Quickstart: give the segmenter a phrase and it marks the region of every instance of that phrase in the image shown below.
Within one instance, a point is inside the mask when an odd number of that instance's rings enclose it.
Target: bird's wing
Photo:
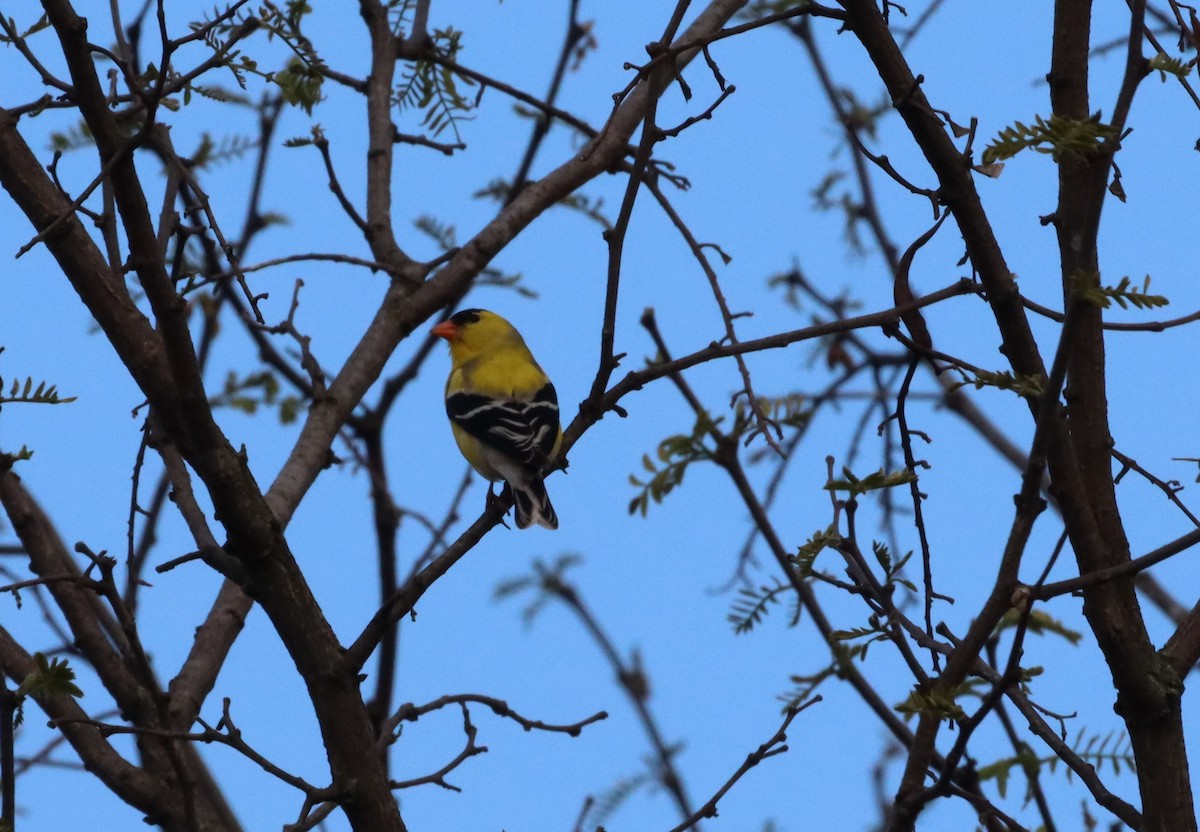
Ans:
[[[449,394],[446,399],[446,407],[449,417],[457,426],[483,443],[511,457],[525,467],[540,472],[548,463],[557,441],[560,423],[556,392],[552,384],[547,383],[529,400],[497,397],[462,391]]]

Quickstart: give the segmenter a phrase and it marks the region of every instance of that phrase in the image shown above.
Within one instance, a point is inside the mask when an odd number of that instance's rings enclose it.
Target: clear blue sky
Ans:
[[[621,650],[640,649],[653,687],[652,705],[669,740],[686,743],[677,761],[695,803],[705,800],[777,726],[789,675],[815,672],[827,651],[808,622],[790,630],[780,609],[750,636],[735,636],[725,619],[732,597],[725,591],[748,526],[730,483],[715,469],[693,468],[681,490],[643,517],[628,517],[629,477],[664,436],[689,430],[693,419],[673,388],[661,382],[626,399],[629,419],[605,418],[572,450],[569,475],[548,480],[562,525],[558,532],[495,530],[427,594],[401,629],[399,702],[467,691],[500,697],[527,717],[565,724],[606,709],[611,717],[575,738],[529,733],[476,708],[479,741],[490,749],[449,776],[461,795],[429,785],[400,795],[411,830],[570,830],[583,800],[643,771],[647,746],[626,700],[576,619],[554,604],[526,628],[519,601],[492,602],[496,583],[567,552],[586,559],[572,575]],[[810,320],[766,289],[767,278],[796,264],[829,294],[848,289],[869,311],[891,305],[886,270],[875,253],[848,254],[840,215],[815,211],[812,192],[831,167],[846,168],[835,124],[799,42],[780,29],[721,41],[711,52],[736,92],[714,115],[659,150],[693,185],[674,201],[699,239],[718,243],[734,260],[717,268],[732,308],[756,313],[738,324],[743,339],[802,326]],[[18,472],[54,517],[65,539],[121,554],[140,421],[129,416],[142,399],[43,248],[0,268],[0,376],[48,378],[78,402],[54,409],[10,406],[0,415],[0,448],[36,450]],[[1200,306],[1195,276],[1196,112],[1175,83],[1144,83],[1120,161],[1129,202],[1107,204],[1101,249],[1106,282],[1150,274],[1171,318]],[[788,751],[755,769],[732,791],[705,829],[865,829],[877,817],[869,777],[885,732],[847,687],[828,684],[824,700],[794,721]],[[1048,112],[1049,3],[1023,2],[999,7],[946,3],[907,53],[932,102],[962,123],[979,118],[977,149],[1006,125]],[[469,303],[499,310],[520,328],[557,386],[566,419],[572,417],[595,372],[607,253],[598,225],[560,208],[544,215],[494,261],[540,297],[484,288]],[[958,599],[936,613],[960,633],[985,595],[1011,516],[1018,475],[952,416],[920,404],[911,419],[934,437],[922,481],[939,590]],[[458,125],[468,149],[452,157],[404,146],[396,154],[394,217],[402,246],[422,260],[438,253],[410,224],[423,214],[453,225],[464,241],[494,215],[495,205],[472,195],[495,177],[511,177],[531,129],[500,93],[488,90],[474,119]],[[1111,400],[1117,446],[1163,477],[1192,483],[1195,468],[1171,458],[1197,456],[1192,329],[1111,337]],[[675,353],[686,353],[722,336],[720,317],[703,275],[663,215],[643,193],[626,246],[617,341],[629,370],[654,351],[636,320],[649,305]],[[289,528],[289,539],[328,617],[344,640],[351,641],[376,607],[367,479],[346,467],[323,473]],[[224,696],[248,743],[312,782],[325,782],[323,751],[303,688],[264,615],[254,612],[203,715],[215,723]],[[431,23],[464,30],[462,63],[540,96],[550,81],[567,4],[438,1]],[[447,358],[440,349],[396,409],[388,446],[395,497],[406,508],[439,517],[464,471],[441,410]],[[305,280],[297,321],[325,368],[340,367],[383,291],[385,278],[340,265],[304,264],[259,272],[252,280],[269,318],[284,318],[295,278]],[[1058,306],[1058,261],[1053,232],[1037,220],[1054,209],[1055,172],[1049,157],[1025,153],[979,187],[1022,289],[1046,305]],[[331,198],[313,148],[277,149],[271,160],[263,206],[290,219],[259,237],[249,262],[304,251],[370,254]],[[599,46],[565,82],[559,105],[599,126],[648,43],[659,37],[673,3],[583,2]],[[21,832],[140,828],[140,818],[83,774],[45,768],[20,779]],[[1115,731],[1107,673],[1094,649],[1034,638],[1025,664],[1048,666],[1034,691],[1046,708],[1080,714],[1067,730]],[[820,416],[789,474],[772,516],[792,548],[829,522],[824,456],[844,458],[858,406]],[[161,677],[173,676],[219,584],[204,566],[192,564],[152,579],[142,596],[142,626]],[[330,84],[315,113],[286,112],[276,140],[324,128],[350,199],[361,205],[365,116],[359,98]],[[205,753],[248,829],[274,828],[295,818],[301,798],[227,748]],[[1005,367],[983,303],[958,299],[926,314],[939,348],[995,370]],[[448,710],[407,728],[395,752],[397,778],[425,775],[461,748],[460,716]],[[366,72],[366,41],[353,3],[322,3],[307,30],[330,65],[352,75]],[[1120,489],[1135,555],[1183,533],[1189,525],[1156,491],[1131,476]],[[244,442],[259,483],[270,483],[297,433],[266,414],[251,418],[226,410],[220,420],[235,444]],[[829,378],[809,344],[750,359],[759,393],[816,392]],[[879,101],[882,88],[853,37],[817,20],[818,40],[837,79],[865,102]],[[252,114],[197,100],[168,119],[181,153],[195,147],[200,131],[252,135]],[[963,276],[961,240],[951,224],[916,258],[915,288],[931,292]],[[928,204],[874,176],[889,232],[903,247],[929,226]],[[203,179],[226,229],[240,228],[250,166],[235,159]],[[609,830],[667,830],[678,820],[664,793],[639,794],[605,823]],[[894,114],[882,122],[879,146],[912,181],[932,187],[932,176]],[[694,101],[668,91],[659,121],[669,126],[711,104],[717,88],[702,63],[686,70]],[[864,668],[890,702],[904,699],[910,681],[887,647],[876,645]],[[0,104],[11,107],[40,95],[13,49],[0,51]],[[1012,395],[984,390],[975,398],[1022,445],[1031,435],[1027,412]],[[2,598],[0,620],[35,648],[52,644],[35,605]],[[697,369],[689,378],[716,411],[740,383],[732,363]],[[248,339],[231,324],[215,356],[213,389],[228,367],[253,368]],[[1184,604],[1194,603],[1200,572],[1186,553],[1159,573]],[[1123,56],[1115,51],[1093,67],[1094,105],[1110,111]],[[11,256],[32,234],[26,221],[0,199],[0,250]],[[1072,826],[1083,791],[1059,770],[1049,781],[1064,829]],[[570,157],[579,141],[556,127],[533,170],[538,177]],[[935,806],[923,817],[922,831],[965,829],[974,821],[962,807]],[[59,172],[76,191],[90,179],[96,162],[87,151],[66,155]],[[860,626],[866,616],[855,600],[821,592],[838,627]],[[193,549],[182,523],[168,514],[159,561]],[[615,215],[625,179],[608,175],[584,189]],[[1039,570],[1059,530],[1047,516],[1030,546],[1030,569]],[[51,112],[28,124],[28,135],[47,161],[46,135],[67,125]],[[1121,34],[1123,7],[1097,9],[1096,44]],[[412,522],[401,533],[402,570],[425,547],[426,535]],[[31,708],[18,752],[31,753],[46,737],[42,716]],[[207,5],[174,3],[169,13],[175,34]],[[869,430],[856,470],[877,469],[881,444]],[[245,48],[269,68],[282,52],[258,37]],[[1062,598],[1047,610],[1080,628],[1079,604]],[[484,485],[476,480],[465,503],[463,527],[483,504]],[[100,686],[84,672],[85,708],[104,710]],[[1107,774],[1109,788],[1136,801],[1135,779]],[[33,41],[50,66],[60,66],[50,32]],[[32,10],[7,3],[0,11],[30,25]],[[1113,310],[1114,320],[1146,320],[1160,313]],[[1147,610],[1156,639],[1170,632],[1164,617]],[[90,38],[106,44],[107,19],[95,17]],[[406,343],[389,367],[400,368],[412,351]],[[1068,577],[1074,564],[1064,557],[1054,576]],[[1047,351],[1055,328],[1038,324]]]

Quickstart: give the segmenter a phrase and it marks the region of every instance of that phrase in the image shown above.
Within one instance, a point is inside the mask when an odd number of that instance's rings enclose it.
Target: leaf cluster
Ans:
[[[757,410],[773,423],[782,427],[803,428],[807,425],[813,414],[808,397],[799,393],[791,393],[780,396],[758,396],[755,400]],[[757,427],[757,420],[755,409],[750,407],[743,401],[739,400],[734,409],[734,424],[730,434],[735,437],[740,437],[749,429]]]
[[[1148,63],[1148,70],[1160,72],[1160,81],[1165,82],[1168,74],[1182,80],[1190,74],[1192,64],[1181,59],[1170,56],[1163,52],[1158,52]]]
[[[185,106],[191,103],[191,97],[193,93],[210,100],[220,103],[231,103],[246,106],[252,106],[250,100],[246,95],[227,89],[223,86],[213,85],[188,84],[184,89],[184,97],[183,102]]]
[[[1125,770],[1134,771],[1135,761],[1127,735],[1123,732],[1111,731],[1104,735],[1089,735],[1082,728],[1072,743],[1072,750],[1082,759],[1100,770],[1107,764],[1116,775]],[[1003,758],[978,769],[979,781],[995,780],[1001,799],[1006,797],[1009,777],[1014,768],[1020,767],[1026,774],[1027,787],[1026,800],[1032,797],[1031,789],[1037,775],[1044,768],[1053,774],[1062,760],[1054,754],[1039,758],[1027,745],[1022,744],[1015,755]],[[1070,767],[1064,767],[1068,780],[1072,779],[1073,773]]]
[[[7,393],[4,392],[5,384],[4,378],[0,376],[0,407],[7,403],[53,404],[62,404],[75,401],[76,397],[60,397],[56,386],[43,381],[34,384],[32,377],[28,377],[22,382],[19,378],[13,379]]]
[[[17,462],[30,460],[33,455],[33,451],[23,444],[21,448],[18,452],[12,453],[0,453],[0,472],[8,470]],[[18,597],[18,606],[20,605],[19,596]]]
[[[903,569],[914,553],[910,550],[898,560],[894,559],[887,545],[879,541],[872,541],[872,551],[884,574],[884,590],[889,590],[894,586],[899,584],[915,594],[917,591],[916,586],[902,574]]]
[[[90,129],[84,121],[80,121],[63,131],[52,131],[50,135],[49,150],[58,153],[64,153],[82,148],[92,147],[94,141]]]
[[[775,579],[774,585],[746,586],[740,588],[728,614],[727,619],[734,627],[735,634],[748,633],[765,618],[771,606],[780,603],[781,596],[790,594],[792,602],[791,625],[797,624],[800,614],[799,601],[795,596],[790,585]]]
[[[956,390],[971,384],[977,390],[987,386],[1002,390],[1010,390],[1027,399],[1036,399],[1043,395],[1045,379],[1040,376],[1036,377],[1016,374],[1009,371],[994,372],[981,370],[970,376],[959,370],[963,380],[953,384],[950,390]]]
[[[906,469],[888,472],[882,469],[878,471],[861,478],[854,475],[848,467],[842,466],[843,479],[830,479],[823,488],[828,491],[848,491],[851,499],[873,491],[911,483],[917,480],[916,472]]]
[[[1078,645],[1082,639],[1081,633],[1068,627],[1059,620],[1041,610],[1032,610],[1027,616],[1018,609],[1010,609],[1001,619],[996,628],[997,634],[1005,630],[1014,628],[1024,619],[1027,632],[1036,635],[1044,635],[1051,634],[1059,636],[1073,645]]]
[[[324,77],[318,65],[304,60],[294,55],[283,70],[274,73],[273,80],[279,86],[285,102],[291,105],[300,107],[307,114],[311,115],[314,106],[323,99],[321,92],[324,81]]]
[[[199,35],[205,44],[218,56],[214,66],[229,70],[240,89],[247,90],[247,76],[255,76],[270,82],[273,74],[259,69],[257,61],[235,48],[228,48],[224,40],[236,28],[245,24],[248,15],[237,14],[216,22],[207,16],[189,24],[190,29]],[[279,11],[271,4],[264,4],[255,17],[257,24],[268,32],[269,38],[277,34],[283,35],[283,31],[276,22]],[[208,87],[202,89],[190,84],[184,87],[184,104],[190,103],[192,91],[206,97],[218,98],[223,94]],[[155,67],[151,63],[150,70],[141,81],[146,82],[158,79]],[[293,42],[298,39],[293,37],[287,41],[295,51],[304,51],[303,45]],[[168,78],[175,74],[167,67]]]
[[[875,642],[888,639],[888,634],[878,619],[873,614],[868,626],[834,630],[830,635],[830,639],[835,642],[856,642],[855,647],[859,649],[858,657],[865,659],[869,650],[869,646]]]
[[[659,443],[654,460],[648,455],[643,456],[643,467],[650,476],[644,481],[631,474],[629,479],[631,484],[640,490],[637,496],[629,503],[628,510],[630,514],[639,513],[645,518],[651,502],[660,503],[672,491],[681,484],[688,467],[694,462],[715,459],[715,450],[705,442],[711,431],[722,419],[713,419],[703,412],[698,418],[690,434],[680,434],[668,437]]]
[[[273,371],[262,370],[242,377],[234,371],[228,372],[222,392],[211,398],[210,403],[213,408],[228,407],[249,415],[255,415],[260,407],[277,408],[281,424],[291,424],[296,420],[304,403],[300,397],[294,395],[280,396],[281,383]]]
[[[23,700],[30,696],[36,696],[66,694],[76,698],[84,697],[84,693],[75,683],[76,675],[66,659],[57,658],[49,659],[44,653],[38,652],[33,655],[35,669],[28,674],[15,691],[18,701],[16,713],[14,717],[14,727],[19,726],[23,720]]]
[[[452,129],[458,142],[462,142],[457,122],[470,119],[475,102],[464,95],[461,89],[477,86],[475,81],[431,60],[419,60],[411,63],[405,71],[393,97],[393,103],[400,110],[417,110],[423,113],[420,124],[435,138],[448,127]],[[462,32],[448,27],[432,32],[433,51],[451,60],[455,60],[461,48]]]
[[[0,33],[0,44],[9,45],[26,40],[30,36],[40,31],[47,29],[50,25],[47,14],[43,13],[36,22],[22,32],[17,33],[13,38]],[[4,31],[16,32],[17,26],[14,18],[7,18],[7,25]]]
[[[210,133],[206,132],[201,137],[200,143],[191,158],[191,162],[194,167],[201,169],[209,169],[224,162],[239,159],[259,148],[261,143],[257,138],[237,135],[223,137],[219,140],[214,140]]]
[[[986,147],[982,156],[983,164],[988,165],[1011,158],[1026,149],[1050,155],[1057,162],[1069,155],[1086,157],[1098,151],[1101,144],[1117,137],[1117,130],[1110,125],[1102,123],[1098,114],[1086,119],[1074,119],[1053,115],[1047,120],[1038,115],[1031,126],[1018,121],[1012,126],[1004,128],[993,142]]]
[[[800,576],[805,579],[814,575],[813,565],[818,554],[826,548],[833,548],[841,544],[843,538],[832,526],[825,530],[816,532],[800,547],[796,554],[789,558],[796,567]]]
[[[1134,287],[1129,276],[1124,276],[1116,286],[1105,286],[1100,283],[1099,275],[1094,273],[1089,274],[1079,273],[1072,276],[1069,284],[1084,300],[1102,308],[1109,308],[1114,301],[1123,309],[1133,307],[1139,309],[1150,309],[1169,305],[1170,301],[1165,296],[1149,294],[1150,276],[1146,275],[1140,288]]]
[[[915,715],[932,715],[941,719],[956,720],[963,718],[966,714],[956,701],[956,696],[939,690],[921,690],[915,687],[903,702],[895,706],[895,710],[909,718]]]
[[[823,682],[832,677],[839,677],[843,667],[860,658],[866,653],[862,645],[851,645],[836,641],[831,647],[835,657],[832,662],[814,673],[805,675],[795,674],[788,677],[794,686],[792,690],[777,697],[784,705],[783,710],[799,708],[812,697]]]

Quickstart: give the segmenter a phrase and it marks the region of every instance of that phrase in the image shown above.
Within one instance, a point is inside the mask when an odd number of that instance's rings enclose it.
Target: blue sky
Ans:
[[[472,715],[488,750],[449,776],[461,795],[429,785],[400,795],[410,829],[570,830],[583,800],[642,770],[648,747],[613,677],[575,618],[554,604],[525,627],[519,601],[493,602],[496,584],[567,552],[585,559],[572,575],[621,650],[640,650],[654,689],[651,703],[669,740],[686,743],[677,761],[695,803],[704,801],[777,726],[789,675],[815,672],[827,651],[808,622],[789,629],[780,609],[751,635],[735,636],[725,618],[733,596],[724,592],[748,526],[729,480],[714,468],[693,467],[682,488],[643,517],[628,517],[629,477],[663,437],[691,429],[692,417],[674,389],[662,381],[627,398],[628,420],[609,414],[571,451],[570,472],[547,481],[562,524],[559,532],[495,530],[427,594],[401,629],[400,703],[467,691],[500,697],[527,717],[565,724],[606,709],[610,718],[575,738],[527,733],[479,708]],[[737,324],[743,339],[806,325],[812,311],[788,308],[765,281],[796,263],[828,294],[848,290],[869,311],[891,305],[886,269],[874,252],[848,253],[840,214],[816,212],[811,193],[830,168],[848,164],[829,111],[799,42],[780,29],[724,40],[712,52],[736,92],[715,113],[659,150],[693,185],[672,197],[699,240],[718,242],[734,259],[717,270],[732,308],[756,313]],[[0,416],[0,448],[36,450],[18,472],[54,517],[66,541],[122,553],[141,398],[44,250],[38,248],[1,270],[0,376],[48,378],[78,402],[57,408],[7,407]],[[1152,290],[1172,298],[1166,311],[1112,311],[1122,322],[1181,315],[1200,305],[1194,273],[1197,113],[1177,85],[1150,77],[1142,87],[1120,162],[1129,202],[1107,204],[1101,247],[1105,282],[1152,274]],[[876,817],[869,777],[885,733],[848,687],[828,684],[824,701],[795,719],[787,752],[754,769],[724,800],[707,829],[865,829]],[[977,152],[1005,126],[1048,112],[1049,3],[1021,2],[1002,8],[946,3],[907,53],[932,102],[962,123],[979,118]],[[495,288],[479,289],[469,303],[498,310],[517,325],[556,384],[565,418],[572,418],[594,375],[607,253],[597,224],[558,208],[541,217],[494,261],[539,294],[535,301]],[[939,591],[957,598],[936,614],[961,633],[987,591],[1011,516],[1018,475],[953,416],[922,403],[910,418],[933,437],[922,482]],[[1163,477],[1192,483],[1196,448],[1192,329],[1115,335],[1110,342],[1110,398],[1118,447]],[[458,125],[468,149],[449,158],[415,147],[396,152],[394,216],[401,244],[420,260],[438,253],[410,222],[425,214],[454,225],[464,241],[494,215],[495,205],[472,195],[495,177],[511,177],[530,131],[501,94],[488,90],[475,117]],[[720,315],[699,269],[661,211],[642,193],[626,245],[616,346],[633,370],[654,350],[636,320],[650,306],[677,355],[721,337]],[[323,473],[288,529],[292,547],[335,630],[350,642],[376,607],[367,478],[345,467]],[[254,748],[314,782],[325,782],[323,751],[302,687],[264,615],[255,611],[203,715],[215,722],[222,696]],[[548,84],[565,22],[565,4],[510,2],[434,2],[431,24],[464,30],[462,63],[540,96]],[[464,471],[444,420],[440,396],[449,358],[439,349],[395,410],[387,446],[397,502],[438,518]],[[269,318],[284,318],[295,278],[305,280],[297,322],[326,368],[340,366],[385,289],[383,277],[345,266],[313,263],[268,270],[251,278]],[[1060,305],[1055,234],[1037,221],[1054,208],[1055,171],[1049,157],[1025,153],[978,186],[1021,288],[1046,305]],[[271,160],[263,206],[290,219],[258,238],[249,261],[312,250],[369,256],[365,244],[331,198],[313,148],[277,149]],[[646,44],[660,35],[673,3],[582,3],[599,46],[565,82],[559,105],[599,126]],[[1025,664],[1048,667],[1034,691],[1046,708],[1079,714],[1067,730],[1103,734],[1116,728],[1106,672],[1094,648],[1034,638]],[[791,548],[830,522],[824,456],[844,457],[859,405],[818,417],[771,515]],[[49,832],[87,821],[99,828],[136,828],[139,818],[83,774],[46,768],[19,781],[22,832]],[[160,676],[173,676],[219,583],[204,566],[192,564],[152,578],[140,613]],[[364,113],[357,97],[327,84],[328,99],[313,112],[287,111],[276,137],[301,136],[322,125],[350,199],[362,204]],[[301,798],[225,748],[204,750],[248,829],[274,828],[295,818]],[[960,297],[926,314],[939,348],[995,370],[1004,367],[984,303]],[[460,716],[449,710],[409,727],[394,752],[396,777],[420,776],[448,761],[461,747]],[[1186,532],[1189,524],[1154,489],[1130,476],[1119,489],[1135,555]],[[352,75],[366,71],[365,41],[353,3],[320,4],[307,31],[330,64]],[[297,435],[265,412],[253,418],[225,410],[220,420],[234,444],[244,443],[259,483],[269,484]],[[810,343],[748,359],[759,393],[816,392],[829,380]],[[830,21],[814,21],[819,42],[836,78],[865,102],[878,101],[882,88],[856,41]],[[175,145],[187,154],[203,131],[253,134],[252,114],[197,100],[170,119]],[[949,223],[913,265],[914,288],[931,292],[967,275],[956,230]],[[932,222],[928,204],[875,175],[886,224],[902,249]],[[216,168],[203,180],[227,229],[240,228],[250,167],[244,159]],[[605,823],[609,830],[669,829],[678,819],[662,792],[636,796]],[[878,147],[914,182],[930,187],[932,175],[893,114],[881,123]],[[700,64],[686,70],[694,101],[668,90],[659,117],[668,126],[704,109],[717,94],[710,74]],[[985,389],[974,397],[1021,445],[1030,439],[1028,412],[1011,394]],[[889,649],[876,644],[863,668],[891,703],[902,701],[911,683]],[[721,410],[740,382],[733,364],[718,364],[688,374],[710,408]],[[12,106],[40,95],[12,49],[0,51],[0,104]],[[254,368],[248,340],[231,322],[214,358],[213,388],[229,367]],[[6,597],[0,619],[33,647],[51,644],[34,603],[18,611]],[[1186,605],[1195,601],[1200,572],[1187,552],[1157,573]],[[1094,106],[1110,111],[1123,59],[1116,51],[1093,65]],[[8,202],[0,199],[0,250],[13,254],[33,233]],[[579,141],[556,127],[532,172],[539,177],[571,156]],[[1060,771],[1049,780],[1066,829],[1086,792]],[[934,805],[920,829],[957,831],[974,822],[962,806]],[[823,589],[820,596],[839,627],[862,625],[862,605]],[[606,175],[583,189],[615,216],[625,179]],[[181,521],[167,515],[158,562],[192,549]],[[1059,531],[1046,516],[1030,544],[1029,570],[1035,577]],[[87,184],[96,160],[76,151],[59,168],[69,188]],[[1097,9],[1095,43],[1121,32],[1123,5]],[[27,124],[31,141],[44,155],[47,131],[66,126],[49,113]],[[427,542],[411,522],[400,538],[402,570]],[[40,715],[31,713],[19,749],[29,753],[46,738]],[[879,468],[880,443],[869,430],[855,470]],[[1078,601],[1059,598],[1046,611],[1081,627]],[[476,480],[464,504],[462,528],[482,505],[485,486]],[[1129,773],[1106,778],[1111,790],[1135,801],[1137,784]],[[245,47],[266,67],[282,53],[259,38]],[[205,6],[170,4],[175,33]],[[103,710],[99,686],[84,672],[85,707]],[[1170,633],[1166,620],[1149,606],[1146,615],[1157,640]],[[1039,320],[1035,329],[1048,351],[1056,328]],[[388,370],[403,366],[414,344],[402,344]],[[34,42],[55,67],[52,35]],[[91,38],[106,43],[106,20],[96,17]],[[1074,564],[1064,557],[1053,577],[1069,577]],[[902,527],[902,546],[916,546],[915,533]]]

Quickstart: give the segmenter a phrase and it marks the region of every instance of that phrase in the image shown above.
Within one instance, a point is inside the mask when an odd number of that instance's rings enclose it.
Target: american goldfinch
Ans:
[[[543,474],[558,452],[562,436],[556,390],[534,358],[518,331],[502,317],[486,310],[468,308],[432,328],[431,334],[448,340],[452,366],[446,387],[445,402],[454,437],[463,455],[477,472],[492,482],[503,480],[513,489],[516,527],[523,529],[534,523],[553,530],[559,523],[543,483]]]

